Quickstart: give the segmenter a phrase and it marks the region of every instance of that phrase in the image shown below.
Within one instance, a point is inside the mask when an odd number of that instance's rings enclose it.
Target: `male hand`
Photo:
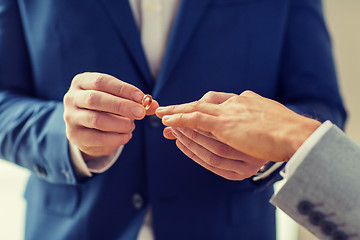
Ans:
[[[154,113],[159,104],[154,100],[147,112],[141,104],[144,93],[136,87],[129,84],[109,75],[98,73],[82,73],[74,77],[69,90],[64,97],[64,118],[66,126],[67,139],[78,147],[82,153],[85,161],[89,161],[93,158],[108,155],[114,152],[118,147],[127,143],[132,138],[132,133],[135,128],[134,120],[139,120],[144,118],[146,114],[150,115]]]
[[[203,131],[199,129],[192,129],[184,127],[166,127],[164,130],[164,136],[169,139],[176,139],[176,145],[184,154],[205,168],[229,180],[243,180],[257,173],[260,168],[266,163],[266,160],[258,159],[241,152],[220,141],[210,132]],[[211,92],[207,93],[198,101],[191,103],[192,106],[200,105],[203,103],[208,103],[218,105],[237,95],[232,93]],[[164,116],[162,111],[156,111],[157,115],[161,118]],[[176,111],[177,106],[176,105],[172,111]]]
[[[277,102],[263,97],[250,91],[246,91],[239,95],[234,95],[221,103],[214,103],[203,101],[198,101],[186,104],[165,107],[157,109],[156,113],[162,120],[165,126],[170,126],[174,135],[178,134],[182,139],[185,135],[184,129],[188,128],[193,129],[191,134],[187,134],[192,143],[185,145],[178,138],[177,142],[186,154],[194,157],[193,154],[199,157],[194,151],[195,142],[218,156],[224,156],[223,151],[214,150],[219,147],[219,143],[226,145],[251,158],[249,163],[248,158],[242,160],[243,162],[251,164],[252,163],[255,168],[265,161],[288,161],[293,154],[305,140],[320,124],[318,121],[299,115]],[[200,133],[209,136],[218,142],[216,144],[200,144],[198,134]],[[240,165],[234,165],[226,170],[243,173],[245,169]],[[209,170],[227,178],[232,179],[228,174],[221,174],[213,169]],[[168,130],[164,129],[164,136],[169,138]],[[212,95],[225,94],[212,92]],[[220,159],[215,165],[220,166]]]

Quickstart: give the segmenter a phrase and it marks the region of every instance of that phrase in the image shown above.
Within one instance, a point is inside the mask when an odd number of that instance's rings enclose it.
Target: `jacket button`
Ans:
[[[306,215],[310,213],[314,207],[314,206],[310,201],[304,200],[300,202],[297,207],[299,213],[303,214],[301,215]]]
[[[320,226],[324,220],[325,217],[323,213],[316,211],[315,211],[311,213],[309,217],[311,224],[315,225],[316,226]]]
[[[337,230],[333,232],[332,237],[333,240],[346,240],[348,239],[348,235],[343,232],[339,230]]]
[[[34,165],[33,168],[38,177],[43,178],[45,178],[47,176],[47,172],[46,172],[45,168],[41,167],[43,166],[38,165]]]
[[[144,200],[142,196],[140,194],[136,193],[135,193],[132,198],[132,203],[135,209],[140,209],[142,208],[144,204]]]
[[[149,125],[153,128],[157,128],[161,126],[162,124],[161,119],[154,115],[151,115],[150,117],[149,115],[147,120]]]
[[[324,221],[321,225],[321,229],[324,234],[329,236],[332,235],[333,232],[337,229],[337,225],[332,222],[328,221]]]

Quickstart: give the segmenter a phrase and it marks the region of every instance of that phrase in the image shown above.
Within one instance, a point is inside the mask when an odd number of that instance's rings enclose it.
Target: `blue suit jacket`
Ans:
[[[255,191],[260,187],[247,180],[239,182],[226,180],[200,167],[181,153],[172,141],[163,139],[161,122],[154,116],[137,122],[132,140],[127,144],[115,165],[106,172],[82,181],[77,179],[70,161],[64,121],[62,99],[75,75],[87,71],[107,73],[132,84],[149,93],[162,105],[184,103],[198,99],[209,90],[239,93],[248,88],[262,95],[279,101],[296,111],[322,120],[329,119],[340,126],[344,123],[345,115],[337,85],[329,38],[324,22],[320,0],[184,0],[173,28],[161,70],[156,82],[151,78],[136,26],[127,0],[16,0],[0,0],[0,157],[32,170],[25,196],[28,202],[26,239],[134,239],[147,205],[152,207],[155,234],[157,239],[275,239],[274,209],[268,202],[273,190]]]

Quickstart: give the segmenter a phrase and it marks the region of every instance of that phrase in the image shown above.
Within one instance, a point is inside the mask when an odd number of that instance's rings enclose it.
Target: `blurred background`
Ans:
[[[349,114],[346,131],[349,136],[360,145],[360,0],[346,0],[342,1],[336,0],[323,0],[327,22],[333,42],[334,53],[336,61],[341,91]],[[23,198],[23,194],[29,173],[25,170],[7,162],[0,160],[0,239],[9,240],[19,240],[23,239],[24,230],[25,202]],[[278,223],[278,240],[312,240],[316,239],[307,231],[295,223],[284,214],[279,211],[277,215]]]

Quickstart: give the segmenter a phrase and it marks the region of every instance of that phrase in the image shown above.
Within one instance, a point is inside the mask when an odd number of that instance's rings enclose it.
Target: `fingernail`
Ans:
[[[143,117],[145,113],[143,112],[145,111],[144,108],[140,107],[133,107],[132,109],[132,113],[133,113],[135,117],[139,118]]]

